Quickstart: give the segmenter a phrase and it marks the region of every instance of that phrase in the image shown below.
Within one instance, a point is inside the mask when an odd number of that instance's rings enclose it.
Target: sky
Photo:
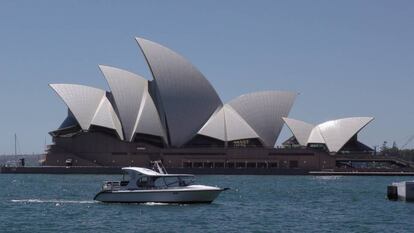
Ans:
[[[370,146],[380,145],[385,141],[402,146],[414,132],[414,1],[351,0],[343,1],[324,0],[304,1],[247,0],[241,1],[77,1],[0,1],[0,154],[14,153],[14,134],[18,134],[18,153],[42,153],[46,144],[52,143],[48,132],[57,128],[66,116],[67,110],[65,105],[47,85],[51,83],[71,83],[88,85],[110,90],[98,68],[99,64],[110,65],[132,71],[151,80],[151,75],[134,39],[137,36],[149,39],[171,48],[191,61],[213,85],[224,103],[242,94],[262,90],[286,90],[300,93],[290,113],[289,117],[315,124],[338,118],[356,116],[372,116],[376,119],[360,133],[360,140]],[[292,135],[285,125],[278,141],[278,145]],[[406,147],[414,148],[414,141]]]

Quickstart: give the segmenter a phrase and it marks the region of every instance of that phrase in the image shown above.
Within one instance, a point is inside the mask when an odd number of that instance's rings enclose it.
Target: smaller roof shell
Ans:
[[[65,103],[73,115],[80,126],[84,130],[89,130],[91,125],[95,125],[115,130],[120,138],[123,139],[123,135],[120,121],[113,108],[106,96],[106,91],[100,89],[82,85],[72,84],[50,84],[50,86],[61,98]]]
[[[320,124],[316,126],[309,132],[311,124],[296,120],[292,119],[284,118],[284,120],[298,141],[301,145],[306,146],[311,143],[321,143],[326,145],[330,153],[335,153],[341,150],[344,145],[355,135],[357,134],[367,125],[375,118],[371,117],[349,117],[351,118],[346,118],[328,121]],[[308,133],[309,133],[308,139],[304,140],[304,139]]]
[[[152,98],[151,97],[148,90],[148,81],[141,76],[125,70],[108,66],[100,65],[99,67],[108,83],[114,97],[116,106],[120,117],[125,134],[126,140],[133,141],[136,133],[142,133],[162,137],[166,142],[166,135],[157,110]]]
[[[225,115],[224,107],[214,113],[201,129],[199,130],[198,134],[206,136],[217,139],[223,141],[227,141],[226,131],[225,116]]]
[[[50,86],[62,99],[73,114],[78,122],[82,129],[88,130],[95,114],[106,92],[100,89],[86,86],[82,85],[72,84],[50,84]]]
[[[254,131],[250,125],[234,110],[230,105],[226,104],[217,112],[211,117],[199,132],[198,134],[206,136],[217,139],[223,141],[233,141],[243,139],[255,138],[259,138],[258,134]]]
[[[97,111],[96,111],[92,121],[91,124],[116,130],[117,134],[119,135],[122,140],[123,138],[123,133],[121,123],[114,110],[113,107],[110,102],[106,97],[103,97],[99,106],[98,107]]]
[[[326,122],[322,124],[318,125],[322,136],[323,137],[330,152],[338,152],[353,136],[359,132],[368,124],[375,118],[372,117],[353,117],[349,118],[345,118]]]
[[[284,121],[292,132],[294,132],[295,137],[299,143],[301,145],[306,146],[306,145],[308,142],[308,140],[315,126],[311,124],[298,120],[288,118],[284,117],[283,119]]]
[[[225,115],[226,133],[226,137],[227,141],[233,141],[243,139],[255,138],[259,138],[259,136],[253,128],[229,105],[226,105],[225,109],[224,107]]]
[[[238,97],[232,100],[228,103],[247,123],[257,134],[265,146],[270,147],[274,147],[274,146],[282,128],[284,123],[282,117],[287,117],[298,94],[294,92],[280,91],[262,91],[246,94]]]

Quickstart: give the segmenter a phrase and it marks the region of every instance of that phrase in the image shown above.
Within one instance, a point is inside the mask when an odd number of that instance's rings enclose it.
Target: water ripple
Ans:
[[[396,232],[412,232],[414,225],[412,218],[414,214],[414,205],[403,202],[391,202],[386,199],[386,186],[393,181],[409,180],[414,178],[406,177],[356,177],[268,176],[198,176],[199,183],[233,188],[223,193],[211,205],[184,205],[156,203],[134,204],[103,204],[93,201],[93,196],[99,191],[102,180],[115,180],[119,176],[89,175],[14,175],[1,174],[0,179],[0,187],[7,187],[0,192],[0,232],[104,232],[206,232],[333,232],[337,233],[348,232]]]

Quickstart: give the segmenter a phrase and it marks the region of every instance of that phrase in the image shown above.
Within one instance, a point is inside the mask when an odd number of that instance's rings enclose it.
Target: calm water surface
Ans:
[[[288,176],[198,176],[198,183],[232,188],[221,194],[213,204],[182,205],[144,204],[103,204],[92,201],[94,194],[99,191],[103,180],[118,180],[121,176],[95,175],[44,175],[0,174],[0,232],[170,232],[414,232],[414,204],[402,202],[394,202],[386,200],[386,186],[393,181],[412,180],[414,177],[340,177]]]

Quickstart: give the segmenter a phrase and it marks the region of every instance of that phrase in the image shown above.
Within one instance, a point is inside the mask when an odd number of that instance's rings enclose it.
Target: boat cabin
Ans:
[[[123,180],[114,182],[110,180],[104,183],[103,190],[132,190],[159,189],[174,188],[185,187],[193,184],[195,179],[194,175],[186,174],[165,174],[156,172],[152,170],[146,168],[136,167],[126,167],[121,169],[125,172],[123,176]]]

